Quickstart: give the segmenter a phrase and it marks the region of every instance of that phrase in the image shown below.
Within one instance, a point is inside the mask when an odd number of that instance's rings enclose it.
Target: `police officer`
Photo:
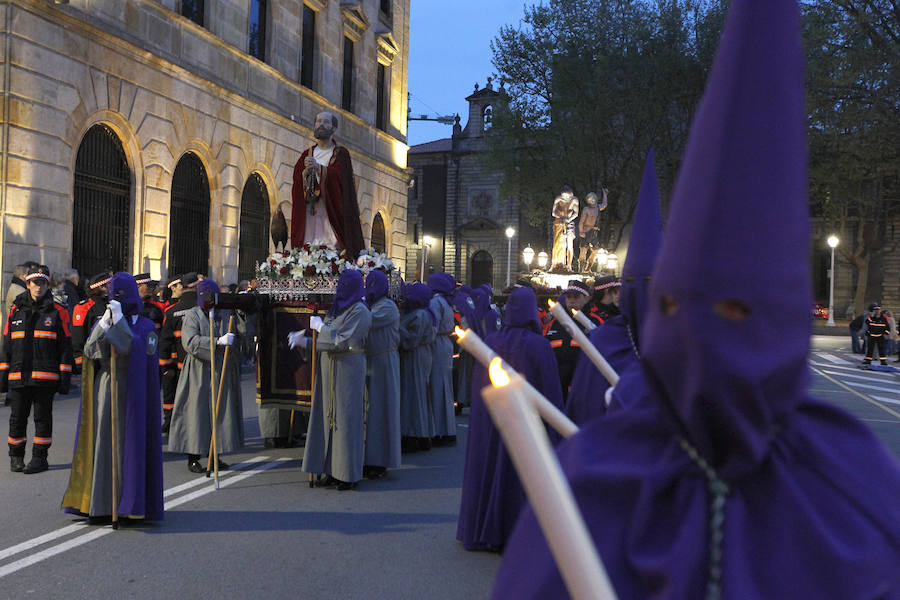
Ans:
[[[874,305],[871,310],[871,314],[865,320],[867,340],[867,351],[862,365],[869,365],[876,354],[880,359],[881,365],[887,365],[885,351],[885,340],[887,335],[889,335],[889,323],[880,306]],[[877,353],[873,351],[877,347]]]
[[[164,435],[168,435],[178,381],[185,359],[186,354],[181,342],[183,316],[196,305],[196,293],[197,273],[190,273],[173,278],[169,285],[176,302],[166,309],[160,337],[159,360],[162,378],[161,383],[163,399],[163,422],[162,431]]]
[[[616,276],[604,276],[597,279],[594,284],[594,292],[590,308],[586,311],[592,318],[599,319],[601,323],[612,317],[620,314],[618,303],[619,294],[621,286],[621,282]]]
[[[71,327],[74,362],[76,372],[80,371],[83,361],[83,347],[94,325],[104,314],[107,305],[108,287],[112,274],[108,272],[103,272],[92,277],[89,282],[87,292],[88,298],[78,303],[74,309]]]
[[[554,351],[557,360],[560,379],[564,398],[567,397],[568,390],[581,352],[579,345],[572,337],[566,328],[554,318],[548,323],[545,335]],[[580,280],[569,280],[565,292],[566,311],[581,310],[587,305],[590,298],[591,291],[589,286]],[[593,314],[587,314],[588,318],[598,325],[602,324],[602,320],[597,319]],[[583,330],[581,324],[576,321],[576,325]]]
[[[153,321],[156,327],[158,333],[163,325],[164,316],[163,312],[153,294],[155,287],[149,273],[141,273],[143,274],[133,275],[138,285],[138,290],[144,304],[141,315]]]
[[[4,329],[2,357],[0,364],[0,392],[7,393],[6,402],[11,407],[8,439],[11,471],[29,474],[48,470],[47,456],[52,440],[52,397],[57,392],[68,393],[73,364],[69,317],[66,307],[55,302],[49,289],[50,271],[44,264],[29,269],[25,277],[26,291],[19,295],[14,302]],[[32,448],[32,458],[26,467],[24,460],[26,445],[27,421],[33,405],[35,430]]]

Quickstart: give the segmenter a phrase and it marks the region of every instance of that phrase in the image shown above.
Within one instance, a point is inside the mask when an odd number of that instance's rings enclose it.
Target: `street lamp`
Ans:
[[[541,251],[537,256],[537,264],[539,269],[543,270],[546,268],[548,260],[548,255],[545,251]]]
[[[611,253],[607,255],[606,269],[612,271],[613,276],[617,275],[618,259],[617,255]]]
[[[420,281],[424,283],[425,281],[425,270],[426,266],[427,258],[428,247],[432,246],[435,240],[432,236],[425,235],[423,238],[423,255],[421,271]]]
[[[512,239],[516,233],[514,228],[510,227],[506,227],[505,233],[508,239],[508,245],[507,268],[507,276],[506,285],[507,289],[510,285],[511,275],[511,245]]]
[[[602,272],[607,265],[607,261],[608,251],[602,247],[597,250],[596,258],[598,270]]]
[[[522,255],[524,264],[530,272],[530,266],[532,263],[535,256],[535,251],[528,245],[523,251]]]
[[[834,268],[835,270],[834,253],[835,249],[839,243],[839,239],[833,235],[827,239],[828,246],[831,248],[831,268],[829,272],[830,285],[829,308],[829,314],[827,324],[827,326],[835,326],[834,317],[833,318],[834,310],[833,296],[834,288]]]

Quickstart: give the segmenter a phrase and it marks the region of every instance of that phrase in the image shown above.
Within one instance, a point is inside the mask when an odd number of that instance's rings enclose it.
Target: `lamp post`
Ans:
[[[607,255],[606,269],[612,271],[613,276],[617,276],[618,258],[616,254],[611,253]]]
[[[829,272],[830,285],[829,304],[829,314],[827,324],[827,326],[835,326],[834,318],[833,315],[834,311],[833,294],[834,290],[835,260],[834,255],[835,249],[839,243],[839,239],[833,235],[827,239],[828,246],[831,248],[831,268]]]
[[[523,251],[522,255],[524,264],[525,264],[528,271],[531,271],[530,267],[532,263],[535,256],[534,250],[528,245]]]
[[[423,284],[425,281],[425,273],[427,258],[428,247],[430,247],[434,242],[434,238],[430,236],[425,235],[423,238],[423,255],[420,280]]]
[[[548,261],[548,255],[545,251],[541,251],[537,256],[537,264],[539,269],[543,270],[546,268]]]
[[[505,233],[508,239],[507,273],[506,284],[507,289],[510,285],[511,275],[511,245],[512,239],[516,233],[514,228],[510,227],[506,227]]]

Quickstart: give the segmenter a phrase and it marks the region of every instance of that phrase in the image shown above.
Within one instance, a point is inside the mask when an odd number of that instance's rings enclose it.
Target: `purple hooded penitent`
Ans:
[[[608,319],[604,324],[591,332],[589,336],[592,343],[620,376],[637,363],[639,348],[639,330],[647,311],[650,279],[662,239],[662,231],[657,180],[655,172],[654,155],[651,149],[647,157],[622,276],[622,284],[619,302],[621,313]],[[606,414],[605,393],[609,386],[606,379],[586,356],[582,356],[575,371],[566,401],[566,413],[576,424],[581,425]],[[628,398],[618,395],[625,404]]]
[[[380,299],[387,296],[389,292],[389,283],[386,274],[379,270],[372,270],[367,275],[365,281],[365,292],[367,304],[371,307]]]
[[[135,279],[131,274],[123,272],[119,272],[114,274],[109,284],[109,299],[118,301],[121,305],[123,315],[130,316],[140,314],[143,304]]]
[[[359,271],[352,269],[347,269],[339,275],[334,301],[329,311],[329,316],[335,317],[341,314],[348,308],[357,302],[361,301],[366,294],[362,275]]]
[[[481,325],[482,336],[485,337],[496,331],[500,328],[500,315],[491,305],[491,298],[485,288],[490,289],[486,283],[471,291],[471,296],[475,304],[475,317]]]
[[[427,284],[433,294],[437,293],[449,298],[452,296],[455,290],[455,280],[452,275],[445,273],[435,273],[429,276]]]
[[[479,362],[473,374],[468,436],[457,537],[468,550],[499,550],[503,548],[521,510],[525,503],[524,491],[499,434],[488,413],[480,392],[489,383],[486,370]],[[547,340],[541,335],[534,292],[529,288],[517,288],[510,294],[507,306],[509,321],[501,330],[488,336],[485,342],[555,405],[561,408],[562,394],[555,356]]]
[[[559,457],[619,598],[900,598],[900,464],[866,427],[840,409],[806,396],[810,324],[809,231],[803,66],[798,5],[794,0],[734,0],[706,91],[692,127],[653,280],[646,322],[641,329],[642,365],[648,388],[647,396],[588,425],[559,447]],[[525,512],[510,541],[493,595],[499,598],[563,598],[564,586],[532,512]]]
[[[463,328],[470,328],[481,337],[483,333],[479,320],[477,319],[475,302],[471,295],[471,289],[467,286],[462,286],[454,295],[452,301],[452,305],[455,311],[459,313],[464,320],[462,324]]]
[[[205,278],[199,281],[196,286],[197,292],[197,306],[204,309],[210,308],[215,301],[216,294],[220,293],[220,289],[216,282],[209,278]]]

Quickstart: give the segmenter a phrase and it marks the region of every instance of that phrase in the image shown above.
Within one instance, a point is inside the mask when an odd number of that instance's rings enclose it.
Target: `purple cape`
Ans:
[[[481,389],[489,384],[485,367],[477,363],[473,374],[468,436],[457,537],[468,550],[499,550],[503,548],[520,512],[526,501],[521,484],[496,428],[493,423],[481,396]],[[555,405],[561,409],[562,395],[554,354],[547,340],[532,330],[530,324],[520,326],[508,326],[489,336],[485,342]],[[530,294],[530,305],[536,307],[534,293],[529,288],[519,288],[512,293],[510,301],[515,303],[518,292]],[[524,323],[532,323],[526,318]]]
[[[794,0],[734,0],[705,95],[693,124],[653,280],[647,318],[642,329],[641,350],[647,395],[587,426],[559,447],[559,457],[618,596],[622,598],[900,598],[900,464],[862,423],[839,409],[806,396],[809,337],[809,223],[807,211],[806,130],[799,10]],[[532,512],[525,511],[512,537],[495,585],[495,597],[527,598],[564,597],[563,584]]]

